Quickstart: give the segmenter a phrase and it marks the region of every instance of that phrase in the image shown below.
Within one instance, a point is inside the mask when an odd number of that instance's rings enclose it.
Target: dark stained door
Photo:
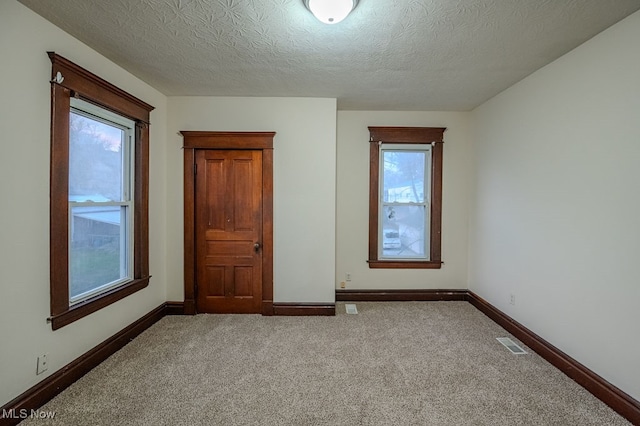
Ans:
[[[197,311],[205,313],[261,313],[262,298],[262,150],[196,150],[195,210]]]

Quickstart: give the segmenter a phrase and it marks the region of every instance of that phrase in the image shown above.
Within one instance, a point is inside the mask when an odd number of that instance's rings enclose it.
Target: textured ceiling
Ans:
[[[25,5],[158,89],[168,95],[336,97],[339,109],[386,110],[470,110],[476,106],[640,8],[640,0],[361,0],[347,20],[335,25],[326,25],[317,21],[299,0],[19,0]]]

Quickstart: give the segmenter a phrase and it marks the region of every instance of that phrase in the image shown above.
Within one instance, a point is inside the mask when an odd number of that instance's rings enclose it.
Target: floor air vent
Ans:
[[[348,314],[357,314],[358,312],[355,304],[345,304],[346,312]]]
[[[528,353],[509,338],[497,338],[498,341],[508,349],[511,353],[516,354],[524,354]]]

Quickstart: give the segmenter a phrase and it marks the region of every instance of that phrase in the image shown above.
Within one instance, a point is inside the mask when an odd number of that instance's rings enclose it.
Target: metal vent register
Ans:
[[[503,337],[501,338],[497,338],[498,341],[508,349],[511,353],[516,354],[526,354],[527,352],[509,338]]]

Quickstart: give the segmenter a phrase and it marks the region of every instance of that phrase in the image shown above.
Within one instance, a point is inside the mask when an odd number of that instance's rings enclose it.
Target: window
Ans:
[[[435,269],[441,267],[441,210],[442,188],[442,147],[444,128],[386,127],[370,127],[370,183],[369,268],[430,268]]]
[[[50,209],[51,319],[53,330],[64,326],[147,286],[149,281],[148,262],[148,133],[149,113],[154,108],[56,54],[49,52],[52,65],[51,170]]]
[[[431,164],[431,145],[418,144],[414,145],[399,145],[382,143],[380,147],[380,195],[378,211],[378,217],[383,219],[378,221],[378,233],[381,237],[378,241],[378,259],[387,259],[391,260],[404,259],[429,260],[429,227],[425,224],[429,223],[430,201],[429,171]]]

